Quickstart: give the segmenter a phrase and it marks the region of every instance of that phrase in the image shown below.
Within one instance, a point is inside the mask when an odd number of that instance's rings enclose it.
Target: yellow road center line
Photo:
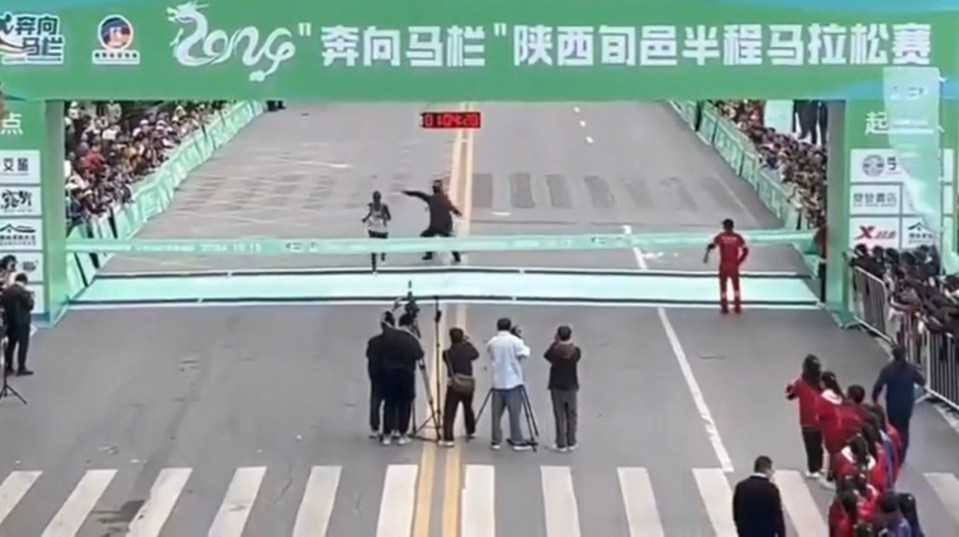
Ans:
[[[436,445],[431,442],[424,443],[417,486],[413,528],[413,537],[429,537],[432,511],[433,490],[436,458]],[[455,134],[451,160],[450,179],[450,190],[451,198],[455,201],[459,186],[462,146],[465,131],[458,129]],[[437,405],[442,405],[437,390],[436,375],[439,375],[442,369],[440,363],[441,358],[435,351],[437,345],[434,341],[433,362],[432,371],[429,371],[429,388]],[[440,332],[438,336],[442,338],[445,322],[441,321]],[[461,103],[460,110],[464,109],[465,105]]]
[[[453,448],[449,448],[446,455],[444,498],[442,522],[442,537],[459,537],[459,515],[461,495],[461,443],[457,443]],[[472,190],[475,131],[470,130],[465,132],[466,144],[462,178],[462,203],[460,207],[463,215],[459,231],[460,236],[468,236],[470,231],[472,204]],[[467,316],[467,305],[459,304],[455,309],[454,326],[466,330]],[[460,430],[462,420],[459,414],[454,430]]]

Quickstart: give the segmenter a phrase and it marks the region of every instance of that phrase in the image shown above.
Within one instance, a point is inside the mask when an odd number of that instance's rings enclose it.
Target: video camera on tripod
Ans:
[[[422,338],[418,323],[420,308],[413,293],[412,280],[408,281],[407,293],[405,296],[397,297],[394,301],[390,313],[395,316],[395,314],[401,307],[404,314],[412,316],[413,320],[412,328],[413,332],[418,338]],[[437,307],[437,318],[435,322],[439,323],[441,312]]]

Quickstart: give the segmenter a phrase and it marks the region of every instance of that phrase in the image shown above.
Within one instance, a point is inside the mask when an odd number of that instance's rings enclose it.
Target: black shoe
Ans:
[[[21,368],[17,371],[16,376],[30,376],[34,375],[34,371],[25,368]]]
[[[458,255],[457,255],[453,257],[453,262],[457,264],[461,263],[462,260],[460,256]]]
[[[427,254],[420,258],[424,261],[429,261],[433,259],[433,255],[431,254]]]

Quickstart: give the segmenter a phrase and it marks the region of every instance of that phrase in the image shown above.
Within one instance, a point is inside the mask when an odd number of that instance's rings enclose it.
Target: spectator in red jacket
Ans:
[[[794,381],[786,387],[786,399],[791,400],[798,400],[800,428],[806,455],[807,466],[806,477],[813,479],[820,478],[824,463],[823,444],[823,437],[819,422],[818,411],[822,391],[821,370],[821,363],[817,357],[810,354],[803,360],[801,375]]]
[[[832,469],[837,483],[856,474],[861,473],[865,475],[869,484],[882,494],[886,488],[886,480],[884,468],[870,452],[870,448],[866,439],[862,435],[858,435],[849,441],[848,445],[839,452],[833,460]]]
[[[870,414],[868,418],[863,425],[863,434],[869,442],[874,442],[876,446],[874,455],[883,467],[886,473],[886,484],[889,489],[894,489],[896,480],[898,476],[899,466],[894,447],[891,440],[886,433],[882,431],[880,420],[876,415]]]
[[[888,422],[886,416],[884,409],[879,405],[875,404],[871,404],[866,406],[873,414],[879,418],[881,425],[881,431],[888,435],[891,444],[893,448],[892,452],[896,462],[896,476],[903,465],[903,454],[901,437],[897,429]]]
[[[886,451],[879,431],[875,424],[867,421],[862,425],[862,435],[866,442],[871,456],[876,460],[878,469],[881,474],[881,480],[873,483],[878,488],[881,483],[881,491],[885,492],[893,487],[893,481],[892,477],[893,467],[889,455]]]
[[[842,395],[842,390],[834,373],[826,370],[822,375],[822,383],[824,390],[817,406],[817,415],[823,437],[824,446],[830,462],[827,466],[830,470],[821,482],[825,488],[835,489],[835,478],[833,474],[831,462],[844,447],[846,438],[842,420],[844,399]]]
[[[839,491],[829,509],[828,518],[830,537],[847,537],[855,534],[855,528],[862,524],[874,524],[876,520],[876,503],[879,496],[878,492],[868,484],[866,478],[861,473],[844,478],[839,485]]]

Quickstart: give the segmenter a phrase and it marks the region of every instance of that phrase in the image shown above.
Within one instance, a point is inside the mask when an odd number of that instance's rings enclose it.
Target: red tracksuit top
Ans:
[[[824,445],[827,451],[831,455],[837,453],[844,447],[848,439],[845,436],[842,408],[843,400],[841,396],[832,391],[827,389],[822,394],[818,401],[817,410],[818,421],[823,435]]]
[[[734,231],[722,231],[714,237],[712,243],[716,246],[719,251],[720,260],[719,265],[721,271],[734,273],[738,271],[743,250],[747,248],[745,240],[742,236]]]
[[[876,522],[876,506],[875,504],[878,494],[875,490],[871,490],[867,497],[860,496],[857,503],[857,510],[858,520],[854,524],[849,518],[842,507],[838,496],[831,504],[828,512],[829,532],[829,537],[854,537],[855,524],[861,522],[872,523]]]
[[[809,429],[813,428],[818,429],[820,426],[818,411],[820,406],[821,392],[815,387],[800,377],[786,387],[785,393],[788,400],[793,400],[798,399],[799,415],[800,427]]]
[[[869,484],[877,490],[880,494],[886,490],[888,484],[886,474],[887,469],[884,460],[884,453],[880,452],[881,457],[878,461],[870,455],[867,468],[861,468],[857,467],[854,457],[849,447],[842,449],[834,458],[832,467],[836,477],[836,481],[840,482],[848,476],[854,475],[860,471],[865,473]]]

